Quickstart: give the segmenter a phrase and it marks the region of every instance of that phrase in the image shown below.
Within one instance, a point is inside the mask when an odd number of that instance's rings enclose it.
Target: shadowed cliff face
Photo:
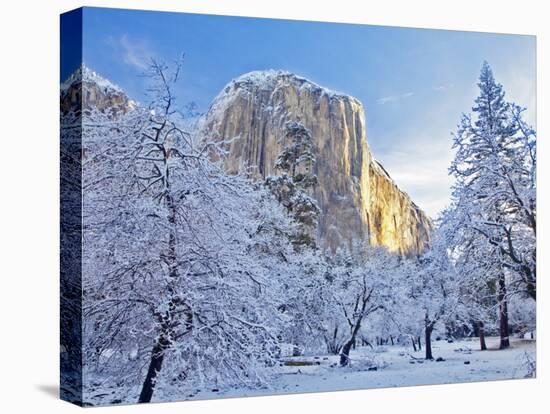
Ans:
[[[65,82],[61,83],[60,92],[60,107],[62,115],[72,111],[86,111],[93,108],[105,112],[107,111],[116,117],[118,113],[125,113],[135,106],[135,102],[129,99],[125,93],[117,86],[102,77],[82,64]]]
[[[213,102],[201,126],[201,132],[210,138],[229,141],[227,145],[228,154],[225,160],[227,171],[232,172],[251,168],[252,174],[259,179],[279,173],[274,168],[276,158],[285,146],[284,129],[285,122],[292,120],[300,121],[312,132],[316,157],[314,171],[318,178],[319,184],[313,193],[322,211],[319,224],[318,235],[321,245],[333,251],[343,245],[348,245],[354,241],[369,240],[372,245],[383,245],[391,251],[409,255],[420,252],[428,245],[432,226],[430,219],[398,188],[378,162],[374,160],[367,144],[365,129],[365,114],[362,104],[353,97],[332,92],[296,75],[280,71],[251,72],[229,83]]]

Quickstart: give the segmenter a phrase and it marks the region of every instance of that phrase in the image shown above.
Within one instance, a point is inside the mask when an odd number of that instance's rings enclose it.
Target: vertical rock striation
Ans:
[[[430,220],[392,180],[387,172],[373,157],[367,145],[365,126],[365,114],[362,104],[353,97],[333,92],[296,75],[281,71],[263,71],[248,73],[230,82],[214,100],[201,125],[201,132],[211,139],[227,141],[228,154],[225,160],[227,170],[233,173],[247,169],[258,179],[277,174],[274,166],[277,156],[286,145],[284,134],[284,124],[290,120],[300,121],[312,131],[317,160],[313,168],[319,183],[313,194],[322,210],[317,234],[322,246],[333,251],[340,246],[349,245],[355,241],[367,240],[373,245],[386,246],[390,251],[408,255],[420,253],[429,243],[432,225]]]

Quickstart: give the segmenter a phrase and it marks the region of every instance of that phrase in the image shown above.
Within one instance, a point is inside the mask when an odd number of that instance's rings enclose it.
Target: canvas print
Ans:
[[[85,7],[62,14],[60,95],[61,137],[61,398],[83,406],[110,405],[528,378],[536,376],[536,40],[534,36],[436,30]]]

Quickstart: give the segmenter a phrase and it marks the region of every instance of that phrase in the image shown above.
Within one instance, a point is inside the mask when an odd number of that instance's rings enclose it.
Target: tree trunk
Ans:
[[[342,348],[340,355],[340,366],[347,366],[350,361],[349,354],[354,343],[355,343],[357,335],[360,329],[363,316],[360,316],[356,324],[352,330],[351,337]],[[363,305],[362,312],[364,312],[366,301]]]
[[[433,326],[431,324],[427,324],[425,328],[425,359],[427,360],[431,360],[433,359],[431,343],[431,335],[433,330]]]
[[[394,341],[393,336],[390,335],[391,345],[393,346],[394,345]]]
[[[414,352],[418,351],[417,350],[415,339],[414,337],[411,337],[411,340]]]
[[[328,337],[326,340],[327,350],[329,354],[331,354],[338,355],[340,350],[337,340],[338,331],[338,327],[335,327],[332,337]]]
[[[168,341],[165,336],[161,334],[151,353],[151,359],[145,381],[144,381],[139,398],[138,403],[146,403],[150,402],[155,388],[157,376],[161,369],[164,357],[164,352],[168,345]]]
[[[479,339],[480,339],[480,350],[487,350],[485,339],[484,326],[483,322],[478,322],[477,326]]]
[[[526,290],[528,294],[532,299],[536,301],[536,284],[532,274],[536,274],[536,267],[533,272],[530,268],[526,267],[526,272],[525,270],[526,278]]]
[[[500,349],[504,349],[510,347],[509,335],[508,316],[507,299],[507,295],[505,277],[503,273],[499,278],[498,283],[499,287],[498,288],[499,315],[500,323]]]
[[[177,295],[173,288],[170,287],[168,293],[171,297],[169,304],[169,310],[166,314],[158,316],[161,329],[159,336],[153,347],[151,354],[151,359],[146,377],[144,381],[138,402],[143,403],[150,402],[154,391],[157,377],[161,370],[165,352],[170,345],[171,341],[169,332],[173,332],[181,322],[174,316],[180,308],[185,307],[184,303]],[[175,230],[176,224],[177,210],[171,195],[167,195],[166,199],[169,213],[168,219],[170,227],[167,252],[160,258],[168,265],[170,279],[176,280],[178,276],[178,269],[176,245],[176,234]],[[187,306],[184,312],[186,325],[187,330],[191,329],[192,321],[192,313]]]
[[[421,351],[422,349],[421,338],[419,335],[417,338],[418,345],[418,349]]]
[[[350,360],[349,355],[351,348],[353,344],[353,340],[354,339],[350,340],[344,345],[340,354],[340,366],[346,366],[349,364]]]
[[[170,227],[168,245],[168,250],[166,256],[164,260],[169,268],[169,274],[170,278],[175,279],[178,277],[178,268],[177,253],[176,249],[177,245],[176,240],[177,213],[177,209],[172,197],[169,195],[165,198],[167,198],[167,206],[169,211],[169,215],[168,219]]]

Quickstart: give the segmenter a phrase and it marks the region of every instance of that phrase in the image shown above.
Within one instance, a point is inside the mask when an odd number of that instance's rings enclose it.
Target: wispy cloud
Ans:
[[[433,86],[433,90],[440,92],[446,92],[451,89],[454,88],[454,84],[450,83],[449,84]]]
[[[107,43],[114,48],[116,53],[118,53],[124,63],[137,69],[144,70],[148,67],[150,60],[154,55],[153,49],[149,46],[147,42],[142,39],[130,38],[129,34],[124,34],[116,38],[111,36],[107,38]]]
[[[408,92],[397,95],[391,95],[380,98],[377,101],[378,104],[383,104],[381,105],[388,103],[400,101],[400,100],[408,98],[414,95],[414,93],[412,92]]]

